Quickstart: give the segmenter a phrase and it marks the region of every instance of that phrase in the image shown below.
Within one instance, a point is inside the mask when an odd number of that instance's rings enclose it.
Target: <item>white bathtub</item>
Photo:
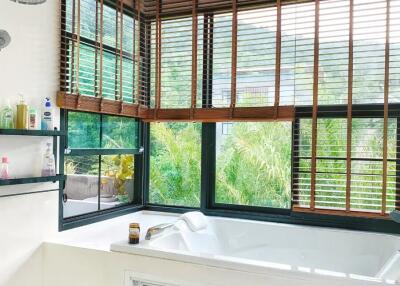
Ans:
[[[141,243],[136,246],[129,245],[126,241],[113,243],[110,247],[112,251],[169,259],[193,263],[260,273],[283,273],[296,272],[300,277],[315,276],[322,278],[321,285],[327,285],[329,278],[336,279],[341,276],[347,284],[329,284],[330,285],[353,285],[365,285],[362,283],[393,284],[400,285],[400,236],[334,229],[292,225],[223,218],[209,217],[209,229],[194,233],[186,229],[171,228],[159,236],[148,241],[144,241],[145,229],[141,234]]]

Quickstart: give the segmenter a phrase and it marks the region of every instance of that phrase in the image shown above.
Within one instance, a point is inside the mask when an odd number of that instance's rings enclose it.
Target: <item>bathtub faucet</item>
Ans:
[[[167,223],[161,224],[149,228],[147,231],[145,238],[146,240],[150,240],[153,237],[160,234],[166,230],[166,229],[170,228],[175,225],[174,224]]]

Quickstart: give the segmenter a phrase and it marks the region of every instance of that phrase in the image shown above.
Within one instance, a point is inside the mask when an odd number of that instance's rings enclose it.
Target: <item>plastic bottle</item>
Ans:
[[[13,129],[15,128],[14,119],[14,114],[13,110],[9,101],[8,101],[6,106],[1,110],[0,115],[0,128],[9,129]]]
[[[39,124],[39,116],[37,110],[33,107],[29,107],[29,129],[32,130],[38,130],[40,125]]]
[[[54,129],[53,120],[53,116],[52,107],[51,103],[50,98],[47,97],[45,100],[44,109],[43,107],[42,116],[42,120],[41,124],[42,126],[42,130],[52,130]]]
[[[56,175],[55,164],[55,158],[53,153],[52,152],[52,142],[51,144],[50,142],[46,144],[47,146],[43,159],[42,172],[41,176],[42,175],[44,177],[50,176],[54,176]]]
[[[20,94],[20,101],[18,105],[17,103],[17,121],[16,128],[19,129],[28,129],[28,107],[26,103],[22,94]]]
[[[4,156],[3,158],[2,156],[2,162],[0,172],[0,179],[4,180],[9,179],[10,179],[9,170],[9,162],[8,157]]]

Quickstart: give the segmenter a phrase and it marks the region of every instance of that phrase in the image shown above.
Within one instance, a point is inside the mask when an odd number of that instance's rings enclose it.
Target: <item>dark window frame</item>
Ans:
[[[65,188],[65,179],[60,191],[59,202],[59,229],[64,230],[100,221],[106,219],[137,211],[143,208],[143,175],[144,165],[142,144],[143,140],[143,123],[137,119],[131,118],[137,122],[138,122],[138,133],[137,144],[138,148],[132,148],[110,149],[102,148],[68,149],[68,136],[61,139],[60,146],[60,173],[65,174],[64,165],[66,156],[77,156],[94,155],[100,157],[106,155],[130,154],[134,155],[134,173],[133,196],[133,201],[129,203],[107,209],[100,209],[100,197],[98,197],[98,210],[90,213],[64,218],[63,211],[63,204],[65,197],[63,192]],[[61,109],[61,130],[68,134],[68,111]],[[104,114],[99,114],[100,125]],[[100,129],[100,145],[101,143],[101,127]],[[99,177],[101,174],[101,170],[99,166]]]
[[[65,180],[61,181],[59,193],[59,230],[61,231],[89,224],[142,210],[144,207],[144,201],[145,195],[143,190],[146,189],[145,185],[147,184],[146,171],[147,166],[146,162],[145,153],[141,150],[146,142],[145,138],[147,133],[148,124],[139,120],[139,143],[140,149],[135,150],[127,149],[113,150],[107,151],[102,149],[94,150],[84,150],[84,153],[77,150],[73,151],[76,155],[83,154],[92,154],[97,152],[102,154],[100,155],[115,154],[121,150],[124,155],[127,152],[133,153],[135,157],[134,186],[134,201],[130,204],[86,214],[67,218],[63,218],[63,205],[64,197],[63,193],[65,186]],[[76,35],[66,31],[66,13],[64,9],[61,9],[62,13],[61,18],[61,40],[61,46],[64,50],[69,46],[71,41]],[[60,140],[59,161],[59,166],[60,174],[64,174],[65,151],[67,147],[68,136],[62,136]],[[67,118],[68,110],[60,109],[60,126],[62,131],[66,132],[68,122]],[[81,44],[94,48],[98,46],[99,43],[81,36],[80,38]],[[137,20],[137,17],[143,17],[143,15],[137,15],[133,8],[127,7],[124,3],[125,11],[123,13]],[[64,56],[61,52],[60,57],[60,74],[64,74],[68,68],[68,64],[65,60]],[[103,49],[107,52],[119,57],[120,50],[103,43]],[[137,64],[137,58],[133,55],[126,52],[122,51],[122,58],[132,60],[134,64]],[[150,46],[144,47],[140,45],[140,55],[144,55],[150,50]],[[115,3],[110,0],[105,0],[103,4],[115,9]],[[140,33],[146,29],[146,25],[140,22]],[[61,7],[66,7],[66,0],[61,0]],[[60,78],[60,86],[63,87],[63,81],[69,78]],[[150,65],[150,60],[142,65]],[[150,38],[145,39],[150,45]],[[150,86],[147,86],[146,90],[150,90]],[[144,37],[140,36],[141,40]],[[61,90],[67,91],[62,88]]]

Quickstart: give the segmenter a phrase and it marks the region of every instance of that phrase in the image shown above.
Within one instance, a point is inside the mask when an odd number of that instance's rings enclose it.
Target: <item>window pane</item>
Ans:
[[[382,202],[383,171],[382,167],[383,161],[383,118],[353,118],[352,124],[350,201],[350,211],[381,212]],[[317,155],[315,197],[315,206],[320,209],[324,208],[342,210],[346,209],[346,178],[347,166],[346,161],[347,151],[347,120],[343,118],[319,118],[318,122],[317,135]],[[295,194],[294,201],[301,207],[309,208],[311,197],[311,149],[312,119],[300,119],[300,130],[296,131],[299,136],[299,142],[295,142],[298,151],[297,168],[293,175],[296,182],[294,188]],[[387,177],[386,212],[389,212],[395,208],[396,176],[396,133],[397,120],[389,117],[388,126],[388,170]]]
[[[116,91],[117,87],[116,73],[117,73],[116,59],[116,55],[112,53],[108,52],[104,52],[103,55],[103,71],[102,86],[103,98],[114,100],[118,95],[118,91]]]
[[[69,148],[100,148],[100,115],[96,114],[77,112],[68,112],[68,144]]]
[[[215,15],[213,21],[213,41],[212,45],[213,49],[212,80],[212,105],[215,107],[226,107],[230,105],[231,97],[231,82],[232,52],[231,54],[232,40],[231,38],[232,34],[232,13],[226,13],[228,14]]]
[[[102,123],[102,148],[113,149],[123,148],[127,149],[131,149],[138,148],[138,122],[134,119],[125,117],[109,116],[104,115]]]
[[[201,123],[155,123],[151,125],[150,176],[150,202],[156,204],[183,206],[199,207],[200,203],[201,151]]]
[[[272,8],[249,10],[251,11],[240,11],[238,14],[238,44],[237,75],[237,106],[243,107],[250,106],[270,106],[274,104],[275,83],[276,27],[276,22],[277,7],[270,7]]]
[[[265,207],[284,208],[290,208],[291,160],[291,122],[266,123],[244,122],[242,123],[218,123],[216,130],[216,182],[216,203],[244,205]]]
[[[101,170],[100,193],[101,209],[108,209],[123,204],[131,203],[133,201],[134,187],[133,181],[134,171],[134,155],[117,155],[101,156]]]
[[[99,156],[69,156],[65,158],[65,173],[67,176],[66,184],[64,192],[67,196],[68,200],[64,205],[64,218],[98,211],[98,202],[97,198],[99,189]]]

